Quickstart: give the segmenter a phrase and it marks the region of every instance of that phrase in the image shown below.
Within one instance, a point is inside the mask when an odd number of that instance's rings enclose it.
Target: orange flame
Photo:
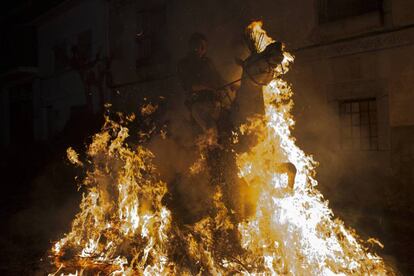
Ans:
[[[380,257],[368,251],[353,230],[348,230],[340,219],[334,219],[332,212],[316,187],[314,168],[316,163],[297,146],[291,132],[294,122],[290,112],[293,106],[291,87],[279,77],[287,72],[293,60],[293,56],[285,51],[283,62],[275,69],[274,78],[263,90],[265,105],[265,115],[251,119],[249,124],[242,126],[243,130],[257,134],[258,142],[247,152],[237,156],[238,176],[257,192],[257,207],[254,215],[235,225],[230,218],[231,211],[224,205],[222,189],[217,186],[213,202],[216,212],[191,226],[179,227],[172,221],[171,212],[162,204],[162,198],[167,191],[166,184],[158,179],[156,169],[152,164],[152,152],[141,146],[132,149],[125,142],[129,132],[126,127],[107,119],[101,133],[96,134],[87,151],[92,166],[83,184],[87,189],[80,206],[81,210],[74,220],[71,231],[55,244],[51,252],[57,271],[53,274],[70,275],[104,272],[111,275],[225,275],[229,274],[252,275],[393,275]],[[263,51],[273,41],[262,28],[262,22],[254,22],[246,28],[254,39],[257,52]],[[292,162],[297,170],[293,192],[288,189],[288,177],[277,170],[276,162]],[[73,150],[68,149],[69,159],[76,164],[82,164]],[[240,241],[230,240],[229,233],[238,229]],[[201,165],[195,163],[192,173],[196,174]]]

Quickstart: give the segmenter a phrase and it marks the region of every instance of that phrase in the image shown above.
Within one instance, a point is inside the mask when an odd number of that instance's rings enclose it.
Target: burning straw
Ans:
[[[78,155],[72,149],[68,150],[69,159],[79,166],[90,164],[83,184],[86,190],[81,203],[79,214],[74,219],[71,231],[55,244],[51,251],[51,259],[57,271],[50,275],[86,274],[123,275],[226,275],[230,274],[291,275],[393,275],[380,257],[370,252],[353,230],[345,227],[342,221],[333,218],[333,213],[317,189],[314,170],[315,162],[296,145],[291,133],[294,121],[290,113],[293,103],[291,99],[292,91],[289,85],[279,77],[288,71],[294,57],[284,51],[284,60],[275,70],[273,79],[263,90],[265,105],[265,116],[251,118],[249,125],[242,126],[244,131],[253,133],[258,137],[257,142],[249,151],[237,156],[238,176],[243,179],[238,185],[247,185],[254,193],[255,213],[240,222],[235,222],[231,217],[231,212],[224,202],[221,186],[215,188],[212,204],[214,211],[192,225],[183,225],[175,222],[171,213],[162,200],[167,191],[167,184],[162,182],[152,161],[154,156],[148,149],[140,145],[134,147],[127,144],[128,128],[107,118],[101,132],[95,135],[87,150],[87,161],[79,162]],[[263,31],[261,22],[254,22],[247,29],[256,42],[256,51],[263,51],[273,40]],[[288,177],[277,170],[276,162],[292,162],[297,170],[293,191],[288,189]]]

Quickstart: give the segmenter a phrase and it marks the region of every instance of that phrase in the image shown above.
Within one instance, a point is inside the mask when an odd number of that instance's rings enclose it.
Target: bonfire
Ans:
[[[101,132],[95,135],[86,152],[87,157],[81,161],[74,149],[68,149],[69,160],[75,165],[87,168],[86,176],[83,182],[85,192],[82,199],[79,212],[73,220],[71,231],[55,243],[49,254],[54,268],[49,275],[367,275],[393,275],[380,256],[368,250],[367,242],[360,239],[354,230],[346,227],[342,221],[334,216],[326,201],[316,187],[315,170],[316,162],[296,145],[291,133],[295,122],[290,112],[293,106],[291,86],[282,78],[293,62],[293,56],[284,50],[284,60],[275,68],[274,79],[262,89],[265,106],[265,115],[252,117],[247,124],[241,126],[241,132],[254,134],[258,141],[247,151],[236,156],[237,172],[241,185],[247,185],[255,191],[255,212],[237,222],[231,219],[232,212],[224,202],[222,189],[217,185],[212,202],[215,211],[191,225],[181,225],[174,222],[171,210],[165,205],[163,198],[167,192],[167,184],[162,181],[153,162],[154,154],[143,145],[131,146],[126,141],[129,131],[126,123],[134,117],[123,118],[124,124],[107,118]],[[274,40],[265,33],[260,22],[254,22],[247,28],[255,40],[257,52],[263,51]],[[279,172],[274,164],[279,162],[291,162],[296,168],[294,190],[288,189],[288,175]],[[198,163],[191,168],[197,172]]]

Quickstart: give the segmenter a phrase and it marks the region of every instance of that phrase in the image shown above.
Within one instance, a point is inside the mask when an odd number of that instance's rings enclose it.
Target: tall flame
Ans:
[[[243,130],[258,135],[257,143],[247,152],[237,156],[238,174],[245,184],[255,190],[257,201],[254,215],[235,225],[223,200],[223,192],[218,185],[213,200],[215,212],[192,225],[181,226],[173,221],[171,213],[161,200],[167,191],[166,184],[159,180],[156,169],[152,164],[152,152],[141,146],[131,147],[126,142],[128,131],[126,127],[107,119],[101,133],[96,134],[87,151],[89,162],[80,162],[74,149],[68,149],[69,159],[78,166],[90,166],[84,184],[86,190],[80,206],[81,210],[74,220],[71,232],[55,244],[51,252],[57,271],[51,275],[77,275],[102,272],[112,275],[231,275],[393,275],[380,257],[369,252],[353,230],[347,229],[339,219],[334,219],[332,212],[316,187],[314,168],[316,163],[297,146],[291,132],[294,122],[290,112],[293,106],[291,87],[279,77],[287,72],[294,58],[284,51],[284,60],[275,70],[273,79],[263,90],[265,105],[265,115],[251,119],[247,125],[242,126]],[[246,28],[254,39],[258,53],[273,41],[262,28],[262,22],[254,22]],[[279,172],[276,164],[281,162],[292,162],[297,170],[293,192],[288,187],[288,176]],[[190,170],[195,176],[201,167],[197,162]],[[234,238],[233,232],[238,230],[239,238]]]
[[[260,191],[255,217],[244,223],[239,224],[239,229],[242,234],[242,246],[251,251],[263,254],[267,272],[279,274],[290,273],[294,275],[373,274],[386,274],[387,270],[381,258],[368,252],[359,241],[354,231],[346,229],[342,221],[338,219],[333,220],[333,215],[322,195],[315,187],[318,183],[314,178],[315,161],[304,153],[295,143],[295,139],[291,135],[291,129],[295,123],[289,111],[293,108],[291,87],[282,79],[275,77],[263,90],[265,105],[265,116],[260,120],[253,120],[247,128],[259,136],[258,143],[247,153],[238,156],[238,164],[240,172],[250,185],[257,187]],[[277,172],[274,160],[288,161],[294,164],[297,170],[293,194],[286,192],[287,182],[287,177]],[[265,47],[273,41],[262,28],[261,22],[253,22],[249,27],[261,41],[258,51],[262,51]],[[293,61],[293,57],[285,51],[283,63],[276,69],[276,75],[288,71],[290,65]]]

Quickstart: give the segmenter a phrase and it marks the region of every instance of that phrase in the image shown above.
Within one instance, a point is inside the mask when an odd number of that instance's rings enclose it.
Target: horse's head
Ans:
[[[260,53],[254,52],[242,63],[243,71],[244,75],[243,78],[249,78],[255,85],[262,86],[266,85],[274,78],[275,74],[275,70],[278,65],[283,61],[283,57],[282,44],[279,42],[274,42],[270,44]]]

